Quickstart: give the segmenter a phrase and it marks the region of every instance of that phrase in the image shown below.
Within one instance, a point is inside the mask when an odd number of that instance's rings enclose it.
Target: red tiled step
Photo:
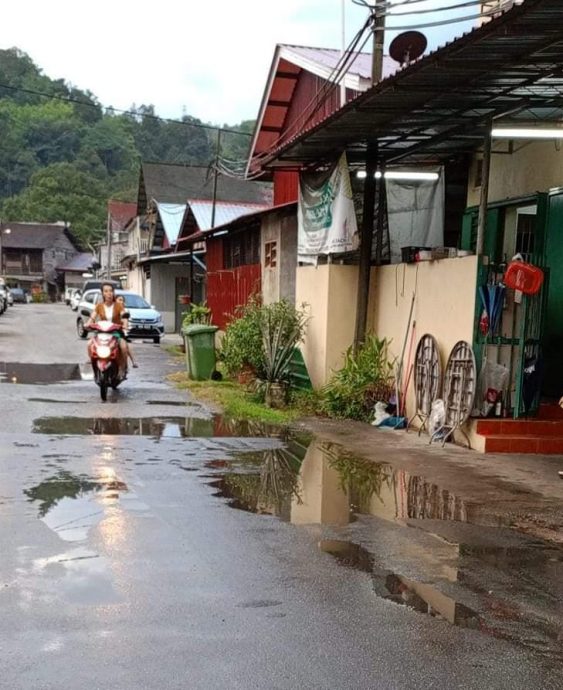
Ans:
[[[521,435],[489,435],[485,437],[485,447],[484,452],[489,453],[513,453],[536,454],[563,454],[563,438],[551,436]]]
[[[484,436],[529,436],[559,438],[563,439],[563,421],[534,419],[528,420],[520,420],[508,419],[496,420],[478,420],[476,429],[477,433]]]

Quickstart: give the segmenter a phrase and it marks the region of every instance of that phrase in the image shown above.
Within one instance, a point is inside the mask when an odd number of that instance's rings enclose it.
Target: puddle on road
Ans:
[[[333,556],[341,565],[359,570],[367,573],[371,576],[374,591],[378,597],[392,601],[397,604],[404,605],[420,613],[443,619],[456,626],[476,629],[480,629],[481,623],[479,615],[473,610],[449,597],[442,594],[435,588],[427,584],[413,581],[405,577],[385,570],[377,566],[372,555],[364,548],[354,543],[337,540],[320,540],[319,545],[320,550]]]
[[[87,540],[92,529],[100,524],[100,532],[104,542],[114,543],[123,538],[124,524],[124,511],[145,512],[149,510],[110,467],[102,467],[97,477],[74,474],[63,469],[37,484],[24,490],[27,500],[36,507],[38,518],[62,540],[75,545],[71,550],[51,557],[35,559],[29,569],[21,568],[20,573],[21,586],[27,603],[31,602],[37,595],[55,600],[62,597],[71,603],[82,605],[106,605],[116,603],[121,600],[114,588],[112,575],[107,559],[89,548],[79,544]]]
[[[108,517],[112,508],[123,508],[131,510],[143,510],[149,508],[141,503],[124,482],[119,479],[112,468],[104,467],[97,478],[74,474],[62,469],[38,484],[23,490],[29,502],[37,505],[39,519],[64,541],[71,542],[85,541],[91,530]]]
[[[80,364],[46,364],[11,362],[0,362],[0,383],[38,385],[42,385],[81,380],[82,378]]]
[[[261,437],[276,436],[282,432],[279,428],[250,421],[231,420],[218,415],[211,418],[183,417],[139,417],[117,418],[97,417],[91,418],[66,416],[58,417],[43,417],[35,420],[32,429],[33,433],[53,435],[113,435],[146,436],[158,438],[189,438],[200,437],[209,438],[232,437]]]
[[[548,662],[563,662],[563,609],[563,550],[556,546],[526,537],[504,527],[491,526],[490,518],[480,515],[476,508],[449,491],[408,472],[354,457],[331,445],[299,443],[293,440],[285,448],[249,453],[238,453],[220,462],[212,461],[205,463],[208,485],[233,508],[263,515],[270,515],[300,526],[320,526],[324,531],[317,548],[331,555],[341,564],[369,574],[375,595],[457,626],[471,628],[496,637],[512,641],[538,653]]]
[[[114,588],[110,568],[107,559],[88,548],[78,546],[69,551],[45,558],[40,558],[33,561],[29,570],[21,569],[19,578],[24,595],[25,606],[32,606],[34,598],[39,597],[44,601],[47,597],[54,601],[64,598],[70,604],[92,606],[105,606],[118,603],[122,600]]]

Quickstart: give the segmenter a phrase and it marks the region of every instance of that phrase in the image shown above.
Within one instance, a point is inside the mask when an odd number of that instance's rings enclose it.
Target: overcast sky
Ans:
[[[158,115],[175,118],[185,112],[207,121],[233,124],[256,116],[276,42],[341,48],[341,0],[201,0],[186,2],[175,0],[146,1],[100,0],[88,4],[74,0],[21,0],[6,4],[2,11],[1,48],[17,47],[25,51],[52,78],[63,78],[81,88],[91,90],[103,104],[126,109],[133,104],[154,104]],[[434,48],[471,27],[472,22],[424,29],[429,38],[430,48]],[[367,10],[346,0],[346,34],[349,41],[367,17]],[[400,20],[406,25],[435,21],[454,16],[443,12],[413,16]],[[440,8],[456,3],[452,0],[418,0],[411,9]],[[458,16],[474,15],[475,8],[465,8]],[[397,33],[388,31],[387,43]]]

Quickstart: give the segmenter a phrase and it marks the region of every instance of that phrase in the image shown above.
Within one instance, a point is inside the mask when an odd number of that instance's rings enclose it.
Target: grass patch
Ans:
[[[199,400],[210,403],[220,408],[225,415],[243,420],[260,421],[269,424],[281,425],[288,424],[304,414],[304,410],[295,402],[287,408],[282,410],[276,410],[269,408],[264,404],[254,399],[253,394],[248,392],[239,384],[233,381],[226,380],[220,381],[194,381],[189,378],[186,372],[176,372],[168,376],[168,380],[172,381],[178,388],[190,391]]]
[[[167,353],[174,357],[180,358],[184,358],[184,353],[180,345],[166,345],[164,348]]]

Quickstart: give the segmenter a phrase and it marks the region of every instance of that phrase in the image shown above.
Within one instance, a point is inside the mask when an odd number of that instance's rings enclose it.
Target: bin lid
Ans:
[[[215,333],[218,329],[218,327],[213,325],[197,324],[192,324],[182,328],[182,333],[187,336],[196,335],[207,333]]]

